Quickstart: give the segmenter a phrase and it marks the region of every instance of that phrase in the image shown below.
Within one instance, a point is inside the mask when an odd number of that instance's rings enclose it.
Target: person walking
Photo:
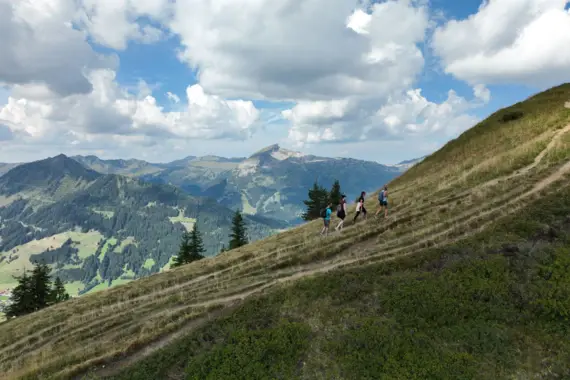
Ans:
[[[386,218],[388,214],[388,189],[386,185],[385,185],[383,189],[380,191],[378,196],[379,206],[377,211],[375,215],[376,217],[383,209],[384,211],[384,217]]]
[[[328,235],[331,217],[332,211],[332,203],[329,202],[323,216],[324,226],[322,230],[321,231],[320,235]]]
[[[367,211],[364,205],[364,201],[366,193],[365,191],[362,191],[360,196],[357,201],[356,213],[353,219],[353,222],[356,222],[356,220],[361,213],[362,213],[364,219],[366,219]]]
[[[337,208],[337,216],[340,220],[340,221],[335,229],[336,231],[340,231],[343,227],[344,223],[344,220],[347,214],[346,197],[346,195],[342,194],[341,197],[340,203]]]

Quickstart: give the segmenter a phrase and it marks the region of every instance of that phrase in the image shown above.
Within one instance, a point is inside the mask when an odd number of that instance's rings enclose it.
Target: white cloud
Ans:
[[[170,25],[171,30],[180,35],[184,49],[180,56],[190,65],[199,68],[200,82],[204,88],[220,95],[282,100],[324,100],[349,96],[360,96],[375,93],[387,93],[412,83],[423,67],[423,57],[416,44],[422,43],[428,21],[427,8],[413,6],[417,2],[402,0],[373,4],[370,16],[357,11],[356,16],[351,16],[358,4],[354,0],[331,1],[326,0],[284,1],[257,0],[227,1],[180,0],[174,6],[174,18]]]
[[[169,3],[164,0],[80,0],[81,5],[75,18],[81,26],[85,28],[97,43],[118,50],[124,50],[130,40],[146,43],[155,43],[164,37],[164,32],[155,26],[143,23],[140,18],[145,18],[161,21],[167,14]]]
[[[171,92],[167,92],[167,95],[168,99],[175,103],[179,103],[180,102],[180,98],[175,94],[174,94]]]
[[[212,139],[219,138],[240,139],[248,137],[257,126],[259,113],[251,101],[235,100],[227,100],[205,93],[200,85],[189,86],[186,92],[188,102],[181,111],[165,112],[163,108],[157,104],[156,99],[150,94],[147,86],[140,86],[141,90],[138,94],[132,94],[121,88],[115,81],[115,72],[108,70],[97,70],[91,72],[88,78],[94,90],[89,94],[77,94],[63,98],[51,95],[48,89],[37,86],[20,86],[0,110],[0,124],[7,126],[13,131],[18,131],[25,134],[27,143],[46,143],[63,140],[76,141],[80,140],[88,141],[99,135],[132,137],[179,138],[189,138]],[[17,93],[21,97],[14,97]]]
[[[292,126],[289,132],[289,139],[299,147],[306,143],[335,142],[353,142],[373,140],[405,140],[419,137],[430,139],[452,138],[475,124],[479,120],[467,113],[471,110],[485,103],[490,97],[488,90],[480,85],[474,88],[474,100],[469,101],[450,90],[447,99],[441,103],[434,103],[422,96],[420,89],[409,90],[404,94],[393,96],[382,102],[374,103],[374,98],[367,102],[355,102],[351,105],[330,102],[326,103],[319,102],[303,103],[283,112],[283,116],[292,122]]]
[[[0,0],[0,45],[3,49],[0,53],[0,84],[22,84],[45,83],[53,91],[63,96],[75,93],[88,93],[91,89],[90,84],[83,74],[90,69],[115,66],[116,62],[111,58],[95,54],[87,42],[83,33],[72,28],[69,22],[72,18],[75,10],[70,0]]]
[[[477,13],[463,20],[451,20],[436,30],[433,40],[433,46],[437,54],[441,56],[446,72],[471,83],[510,83],[525,84],[544,88],[570,79],[570,49],[570,12],[564,8],[570,2],[566,0],[495,0],[483,2]]]
[[[467,115],[473,106],[489,101],[490,95],[482,80],[472,82],[474,100],[469,101],[450,92],[447,100],[439,104],[426,100],[418,89],[412,90],[424,68],[422,46],[433,24],[426,0],[389,0],[378,3],[354,0],[281,0],[277,2],[266,0],[19,0],[0,0],[7,12],[0,11],[0,43],[9,47],[10,56],[0,55],[0,84],[8,88],[10,95],[4,107],[0,101],[0,124],[12,147],[41,145],[50,149],[94,149],[107,151],[160,146],[169,154],[176,145],[183,150],[193,141],[205,142],[216,139],[235,140],[250,138],[255,131],[265,133],[249,141],[271,141],[276,127],[292,143],[347,142],[351,144],[367,141],[425,138],[421,146],[429,146],[468,127],[475,119]],[[152,93],[158,89],[143,81],[128,89],[117,83],[113,63],[95,53],[85,39],[115,50],[125,50],[130,42],[153,43],[168,35],[177,34],[181,42],[179,58],[199,73],[199,83],[188,87],[184,96],[161,90],[168,100],[169,112],[159,104]],[[251,101],[242,99],[257,99],[292,102],[294,106],[283,112],[257,109]],[[268,126],[263,123],[276,122],[281,125]]]

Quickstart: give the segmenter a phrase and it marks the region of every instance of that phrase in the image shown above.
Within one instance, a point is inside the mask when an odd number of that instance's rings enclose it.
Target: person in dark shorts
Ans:
[[[340,202],[337,208],[337,214],[336,214],[340,221],[335,229],[336,231],[340,231],[343,227],[344,223],[344,220],[347,214],[346,197],[347,196],[343,194],[342,193]]]
[[[332,203],[329,202],[323,216],[324,226],[320,234],[323,235],[328,235],[331,217],[332,211]]]
[[[379,206],[377,211],[375,215],[376,217],[383,209],[384,211],[384,217],[386,218],[388,214],[388,189],[386,185],[385,185],[383,189],[380,191],[378,196]]]
[[[366,219],[367,211],[364,205],[364,201],[366,193],[365,191],[362,191],[360,196],[357,201],[356,214],[353,219],[353,222],[355,222],[359,215],[362,213],[364,219]]]

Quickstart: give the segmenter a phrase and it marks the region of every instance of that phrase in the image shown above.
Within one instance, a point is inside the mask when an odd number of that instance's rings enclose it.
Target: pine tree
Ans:
[[[63,283],[59,277],[56,277],[53,288],[51,292],[51,302],[53,303],[57,303],[68,300],[70,297],[68,293],[66,291]]]
[[[190,256],[190,238],[191,238],[190,234],[186,231],[187,232],[184,232],[177,257],[175,257],[172,267],[177,267],[182,265],[186,263],[188,260]]]
[[[203,240],[200,233],[197,228],[197,224],[195,223],[191,232],[186,232],[183,234],[182,241],[180,245],[178,256],[174,260],[172,267],[177,267],[194,261],[199,260],[204,258],[203,254],[205,251],[203,244]]]
[[[341,198],[342,192],[341,194],[341,189],[340,184],[338,180],[336,180],[333,184],[329,195],[329,199],[332,204],[334,210],[338,206],[336,205],[340,204]]]
[[[31,281],[31,288],[33,299],[34,312],[35,311],[39,310],[49,305],[51,298],[51,280],[50,275],[51,269],[47,264],[43,263],[36,263],[32,272]]]
[[[326,207],[329,199],[329,194],[327,190],[316,182],[315,182],[312,187],[308,192],[308,200],[302,201],[307,207],[306,212],[302,216],[303,220],[308,221],[320,218],[320,213],[322,209]]]
[[[194,223],[193,228],[190,235],[190,252],[187,263],[199,260],[204,258],[205,248],[204,250],[203,241],[201,235],[197,228],[197,223]]]
[[[34,302],[32,288],[32,278],[28,275],[25,269],[23,275],[20,277],[14,277],[18,280],[18,284],[12,291],[9,305],[5,309],[6,317],[15,317],[28,314],[34,311]]]
[[[242,246],[248,244],[247,233],[245,222],[239,210],[236,210],[232,222],[232,230],[230,235],[229,250],[234,249]]]

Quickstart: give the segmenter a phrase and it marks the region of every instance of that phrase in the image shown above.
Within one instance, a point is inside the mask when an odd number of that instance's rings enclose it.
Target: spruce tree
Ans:
[[[50,275],[51,269],[47,264],[43,263],[36,263],[32,272],[31,281],[31,286],[34,305],[34,311],[39,310],[49,305],[51,298],[51,280]]]
[[[178,255],[173,262],[172,267],[177,267],[186,264],[190,263],[197,260],[203,259],[205,251],[203,244],[203,240],[199,231],[198,232],[197,223],[195,223],[191,232],[186,232],[183,234],[182,241],[180,246]]]
[[[178,254],[175,258],[172,267],[177,267],[186,263],[187,263],[190,256],[191,246],[190,248],[191,235],[186,231],[183,235]]]
[[[68,293],[66,291],[63,283],[59,277],[56,277],[55,281],[54,282],[54,286],[51,293],[51,302],[53,303],[57,303],[68,300],[70,297]]]
[[[16,317],[34,312],[34,299],[32,289],[32,277],[28,275],[26,270],[24,270],[23,276],[14,278],[18,280],[18,284],[12,291],[9,305],[5,309],[6,317]]]
[[[230,239],[229,246],[229,250],[234,249],[242,246],[248,244],[247,233],[245,222],[239,210],[236,210],[232,222],[232,228],[230,236],[229,234]]]
[[[322,209],[326,207],[329,200],[329,194],[327,190],[316,182],[315,182],[312,188],[308,192],[308,200],[302,201],[307,207],[305,212],[302,216],[303,220],[308,221],[320,218],[320,213]]]
[[[336,180],[333,184],[329,195],[329,199],[333,206],[333,209],[336,209],[337,205],[340,204],[341,198],[342,192],[341,194],[341,189],[340,184],[338,180]]]
[[[201,235],[197,228],[197,223],[194,223],[193,228],[190,235],[190,252],[187,263],[202,259],[204,258],[205,248],[204,250],[203,241]]]

